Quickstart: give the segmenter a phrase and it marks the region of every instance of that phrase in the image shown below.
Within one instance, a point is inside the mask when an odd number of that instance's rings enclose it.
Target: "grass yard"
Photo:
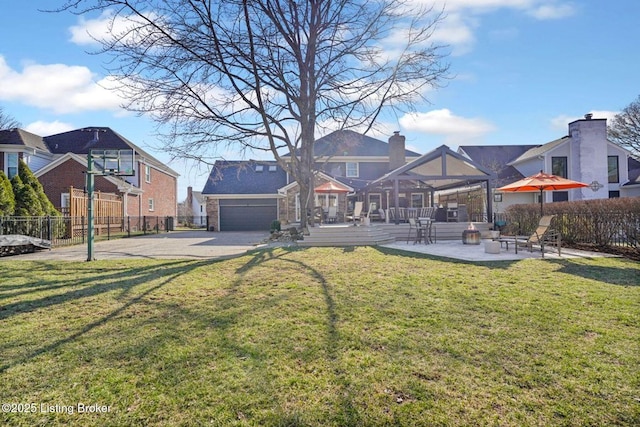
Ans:
[[[537,259],[483,264],[459,262],[371,247],[345,248],[272,249],[225,261],[175,260],[140,260],[63,263],[4,260],[0,267],[0,425],[156,426],[385,426],[460,426],[483,425],[508,426],[640,426],[640,263],[618,258],[548,260]]]

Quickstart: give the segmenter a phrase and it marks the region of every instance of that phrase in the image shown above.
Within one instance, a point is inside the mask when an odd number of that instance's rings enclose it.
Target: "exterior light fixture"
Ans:
[[[605,186],[601,184],[596,180],[594,180],[589,184],[589,188],[593,189],[591,190],[595,192],[596,192]]]

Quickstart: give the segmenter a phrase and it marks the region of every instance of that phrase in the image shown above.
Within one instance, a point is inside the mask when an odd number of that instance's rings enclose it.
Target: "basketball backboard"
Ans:
[[[93,172],[96,174],[122,176],[135,176],[134,159],[134,151],[131,149],[109,150],[104,150],[91,150],[90,156],[91,154],[93,165]]]

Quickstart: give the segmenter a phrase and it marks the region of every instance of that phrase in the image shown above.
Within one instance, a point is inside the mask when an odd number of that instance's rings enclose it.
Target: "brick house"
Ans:
[[[119,195],[122,199],[122,216],[156,216],[160,217],[177,215],[177,179],[179,174],[119,134],[107,127],[95,127],[86,129],[79,129],[43,138],[20,129],[0,131],[0,156],[3,160],[2,167],[5,173],[13,171],[13,165],[19,159],[23,159],[42,184],[46,194],[56,208],[65,209],[71,187],[83,190],[86,186],[87,156],[92,149],[132,149],[134,153],[134,176],[121,177],[115,176],[95,176],[95,191]]]

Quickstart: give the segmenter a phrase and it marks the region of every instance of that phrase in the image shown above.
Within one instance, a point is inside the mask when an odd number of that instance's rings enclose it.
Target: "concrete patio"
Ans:
[[[442,257],[474,262],[497,261],[509,261],[527,259],[541,259],[541,253],[539,248],[534,248],[532,252],[525,248],[519,248],[517,255],[514,249],[514,245],[509,245],[509,250],[503,245],[497,254],[486,253],[484,244],[485,240],[479,245],[465,245],[461,241],[453,240],[445,240],[432,244],[425,244],[402,241],[381,245],[381,247]],[[555,260],[561,259],[580,258],[609,257],[616,256],[608,254],[583,251],[566,248],[562,248],[562,254],[560,257],[555,249],[546,250],[544,259]]]

